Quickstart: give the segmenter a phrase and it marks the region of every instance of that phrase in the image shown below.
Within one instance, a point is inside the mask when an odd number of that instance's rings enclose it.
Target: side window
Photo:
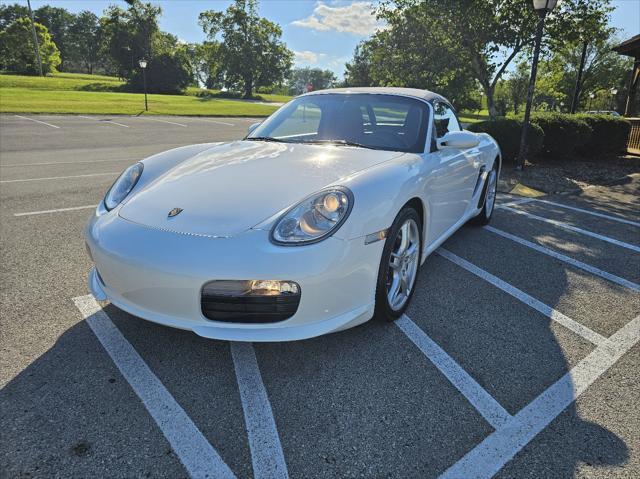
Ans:
[[[461,131],[460,126],[453,110],[445,103],[436,103],[434,106],[434,119],[436,131],[436,136],[439,138],[450,132]]]

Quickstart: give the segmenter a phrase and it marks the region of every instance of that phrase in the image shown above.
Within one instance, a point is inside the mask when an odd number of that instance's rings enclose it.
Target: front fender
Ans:
[[[389,228],[402,206],[415,197],[422,198],[424,176],[420,173],[423,161],[421,156],[414,154],[405,154],[399,157],[358,173],[340,183],[350,189],[354,196],[354,204],[350,217],[335,235],[336,237],[350,240]]]

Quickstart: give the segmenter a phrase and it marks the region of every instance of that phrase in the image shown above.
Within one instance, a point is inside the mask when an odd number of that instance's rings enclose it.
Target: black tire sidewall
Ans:
[[[413,219],[416,223],[418,227],[420,240],[419,249],[418,268],[421,262],[423,243],[422,219],[414,208],[407,206],[400,211],[389,230],[383,250],[379,267],[376,286],[375,317],[387,321],[394,321],[401,317],[410,303],[417,284],[419,270],[416,274],[416,279],[412,288],[408,299],[404,306],[399,310],[393,310],[389,305],[386,288],[386,279],[388,271],[389,260],[395,239],[402,224],[409,219]]]

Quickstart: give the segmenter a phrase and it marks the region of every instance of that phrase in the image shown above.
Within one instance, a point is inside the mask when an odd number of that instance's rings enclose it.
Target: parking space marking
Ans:
[[[512,206],[529,203],[533,201],[535,199],[531,198],[523,198],[525,199],[521,199],[508,202],[496,205],[496,207],[502,208],[506,208],[510,206]]]
[[[441,475],[441,479],[454,479],[467,477],[482,478],[491,478],[536,436],[581,395],[590,386],[625,354],[640,341],[640,316],[638,316],[600,345],[572,369],[514,416],[511,420],[500,429],[494,432]]]
[[[66,179],[81,178],[101,176],[106,176],[108,175],[115,176],[119,174],[119,172],[110,172],[106,173],[99,173],[79,175],[63,176],[54,177],[34,178],[23,179],[5,180],[1,180],[0,183],[10,183],[25,182],[38,181],[51,180]]]
[[[193,118],[193,119],[201,121],[223,125],[230,126],[235,126],[235,124],[214,120],[207,118],[201,118],[197,117],[199,118]]]
[[[570,210],[591,215],[594,216],[614,221],[634,226],[640,227],[640,223],[629,220],[622,218],[609,215],[590,210],[583,209],[550,201],[538,199],[534,199],[534,201]]]
[[[253,470],[255,479],[288,478],[287,468],[271,406],[268,397],[261,375],[253,347],[251,343],[232,342],[230,346],[241,399],[252,460]]]
[[[640,252],[640,247],[618,240],[587,230],[582,229],[563,222],[543,217],[527,212],[502,205],[501,208],[517,214],[526,216],[530,218],[566,229],[610,243],[636,252]]]
[[[27,163],[22,164],[18,163],[0,165],[0,168],[9,167],[34,166],[41,166],[60,165],[71,164],[90,163],[113,162],[135,161],[139,160],[136,158],[123,158],[119,159],[97,160],[81,160],[73,161],[51,162]]]
[[[436,253],[475,275],[483,279],[491,284],[543,314],[551,320],[555,321],[594,344],[599,345],[605,342],[606,338],[585,326],[577,322],[558,311],[545,304],[497,277],[469,262],[443,248],[437,248]]]
[[[47,214],[72,211],[96,208],[97,205],[84,205],[86,206],[81,206],[64,208],[38,211],[18,213],[14,213],[14,217],[34,216],[35,215]]]
[[[119,330],[91,295],[73,298],[73,301],[108,354],[141,401],[162,432],[190,476],[196,478],[212,477],[219,478],[235,478],[234,474],[186,413]]]
[[[152,118],[144,117],[135,117],[145,120],[154,121],[163,123],[170,124],[182,127],[187,127],[188,125],[180,123],[164,120]]]
[[[450,356],[407,316],[404,315],[394,323],[413,343],[466,398],[494,429],[499,429],[512,419],[511,415]]]
[[[640,285],[597,268],[562,254],[555,251],[506,232],[490,226],[483,226],[484,229],[537,251],[595,275],[637,292],[640,292]]]
[[[114,121],[110,119],[104,119],[104,120],[96,118],[80,115],[78,115],[78,117],[95,121],[108,124],[111,124],[127,128],[129,128],[129,125],[127,125],[120,123]]]
[[[31,118],[26,117],[19,115],[13,115],[18,118],[19,118],[38,123],[45,125],[52,128],[59,129],[60,127],[43,121]]]

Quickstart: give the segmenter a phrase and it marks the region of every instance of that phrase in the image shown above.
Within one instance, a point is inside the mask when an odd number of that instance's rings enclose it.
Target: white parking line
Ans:
[[[14,115],[15,117],[27,120],[45,125],[52,128],[59,129],[60,127],[43,121],[31,118],[26,117],[19,115]]]
[[[622,218],[609,215],[590,210],[583,209],[550,201],[538,199],[534,199],[534,201],[578,212],[588,214],[593,216],[610,220],[638,227],[640,227],[640,223],[629,220]]]
[[[502,205],[503,209],[517,214],[526,216],[533,219],[560,227],[572,231],[604,241],[636,252],[640,252],[640,247],[618,240],[587,230],[582,229],[559,221],[543,217],[527,212]]]
[[[72,211],[96,208],[97,205],[84,205],[86,206],[81,206],[64,208],[38,211],[18,213],[14,213],[13,217],[19,217],[46,214]]]
[[[455,464],[441,475],[441,479],[476,478],[491,478],[539,433],[569,406],[591,385],[610,368],[627,352],[640,341],[640,315],[615,333],[561,378],[520,411],[505,425],[491,434]]]
[[[187,127],[188,125],[180,123],[164,120],[146,117],[134,117],[144,120],[154,121],[163,123],[170,124],[182,127]]]
[[[490,226],[484,226],[483,228],[491,232],[530,248],[544,254],[569,264],[575,267],[583,270],[625,287],[640,293],[640,285],[597,268],[562,254],[555,251],[506,232]]]
[[[506,207],[524,204],[534,201],[534,199],[532,198],[523,198],[525,199],[521,199],[503,203],[496,205],[496,207]]]
[[[111,124],[127,128],[129,128],[129,125],[122,124],[114,121],[110,119],[104,119],[104,120],[92,117],[85,116],[81,115],[78,115],[79,118],[82,118],[91,120],[102,123]]]
[[[207,122],[212,123],[229,126],[235,126],[235,124],[220,121],[216,120],[208,119],[210,118],[205,118],[193,117],[194,120],[198,120]]]
[[[252,343],[243,343],[231,342],[231,349],[244,415],[252,459],[253,471],[255,479],[288,478],[288,472],[272,410],[262,379]]]
[[[190,476],[196,478],[235,478],[233,473],[217,452],[205,438],[201,432],[164,386],[91,295],[73,298],[73,301],[108,354],[141,401],[162,432]]]
[[[438,248],[435,252],[457,265],[481,278],[510,295],[538,311],[550,319],[555,321],[594,344],[599,345],[606,341],[606,338],[563,314],[495,276],[443,248]]]
[[[39,181],[50,180],[67,179],[80,178],[101,176],[105,176],[109,175],[114,176],[119,174],[119,172],[111,172],[107,173],[100,173],[79,175],[65,176],[52,177],[34,178],[23,179],[5,180],[0,181],[0,183],[11,183],[24,182]]]
[[[511,415],[455,361],[407,316],[404,315],[395,323],[414,344],[465,397],[494,429],[498,429],[512,419]]]
[[[39,166],[58,165],[71,164],[90,163],[113,162],[136,161],[140,160],[137,158],[122,158],[120,159],[98,160],[81,160],[73,161],[51,162],[29,163],[22,163],[24,164],[17,163],[0,165],[0,168],[10,167],[33,166]]]

